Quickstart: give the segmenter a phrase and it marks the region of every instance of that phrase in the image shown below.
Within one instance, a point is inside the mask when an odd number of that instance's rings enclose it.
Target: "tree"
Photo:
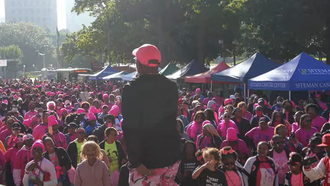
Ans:
[[[80,31],[71,35],[62,46],[62,50],[67,59],[71,59],[77,54],[87,55],[96,58],[100,57],[100,54],[107,54],[104,60],[108,60],[113,63],[120,62],[132,62],[132,57],[131,52],[135,48],[145,43],[155,44],[161,50],[163,65],[166,65],[170,61],[181,61],[188,62],[193,59],[197,59],[201,62],[215,58],[219,54],[220,47],[217,40],[222,39],[227,43],[227,50],[229,53],[232,49],[231,42],[240,36],[239,30],[240,24],[239,15],[243,8],[243,4],[244,0],[230,0],[220,1],[209,0],[205,1],[195,0],[160,0],[156,1],[150,0],[121,0],[113,1],[105,0],[101,1],[93,0],[78,0],[72,10],[78,14],[87,10],[96,18],[91,27],[85,27]]]
[[[32,64],[35,64],[36,69],[40,69],[43,67],[42,58],[36,56],[36,51],[38,50],[42,53],[46,53],[46,63],[56,65],[56,58],[55,58],[53,41],[50,35],[47,35],[46,30],[38,26],[31,23],[0,23],[0,46],[8,46],[13,44],[19,46],[19,47],[24,55],[23,60],[22,58],[22,63],[26,65],[26,71],[34,70]]]
[[[16,77],[16,73],[21,69],[23,54],[20,48],[16,45],[9,45],[11,46],[4,47],[0,47],[0,59],[7,59],[7,65],[6,69],[7,77],[12,77],[10,78]]]
[[[250,0],[245,3],[245,13],[242,19],[245,23],[243,27],[244,32],[243,41],[247,51],[258,51],[270,58],[277,59],[284,61],[288,60],[295,56],[301,52],[306,52],[310,54],[317,55],[321,53],[327,53],[330,60],[330,23],[329,25],[330,17],[327,11],[330,7],[330,2],[326,0],[314,1],[302,0],[298,1],[292,0]]]

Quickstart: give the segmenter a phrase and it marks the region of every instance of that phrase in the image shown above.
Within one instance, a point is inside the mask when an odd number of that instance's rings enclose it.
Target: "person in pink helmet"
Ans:
[[[161,56],[160,52],[156,46],[150,44],[146,44],[132,51],[135,58],[137,68],[138,76],[123,88],[122,97],[122,109],[123,119],[122,128],[125,136],[125,143],[129,161],[128,167],[130,168],[129,177],[129,182],[130,186],[142,185],[145,181],[151,185],[176,185],[174,180],[178,170],[181,151],[181,139],[177,129],[177,124],[176,120],[177,112],[178,89],[176,84],[164,76],[159,74],[158,70],[161,60]],[[154,108],[157,104],[157,109]]]

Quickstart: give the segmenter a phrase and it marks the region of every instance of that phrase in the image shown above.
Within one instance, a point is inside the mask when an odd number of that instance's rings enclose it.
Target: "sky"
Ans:
[[[66,13],[65,0],[57,0],[57,8],[58,26],[59,30],[67,28],[66,27]],[[4,2],[4,0],[0,0],[0,18],[1,18],[5,17]]]

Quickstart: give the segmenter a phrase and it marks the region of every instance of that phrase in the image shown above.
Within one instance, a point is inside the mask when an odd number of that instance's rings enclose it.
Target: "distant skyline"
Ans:
[[[66,29],[66,11],[65,0],[57,0],[57,10],[58,26],[59,30]],[[0,0],[0,22],[5,17],[5,13],[4,0]]]

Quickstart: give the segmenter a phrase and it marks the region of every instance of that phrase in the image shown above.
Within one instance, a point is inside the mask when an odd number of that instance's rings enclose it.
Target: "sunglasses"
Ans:
[[[305,120],[305,122],[309,122],[308,123],[312,121],[310,120]]]
[[[230,116],[224,116],[224,118],[230,118]]]
[[[229,166],[227,165],[235,165],[235,162],[228,162],[223,165]]]
[[[284,142],[276,142],[275,144],[279,145],[284,144]]]

